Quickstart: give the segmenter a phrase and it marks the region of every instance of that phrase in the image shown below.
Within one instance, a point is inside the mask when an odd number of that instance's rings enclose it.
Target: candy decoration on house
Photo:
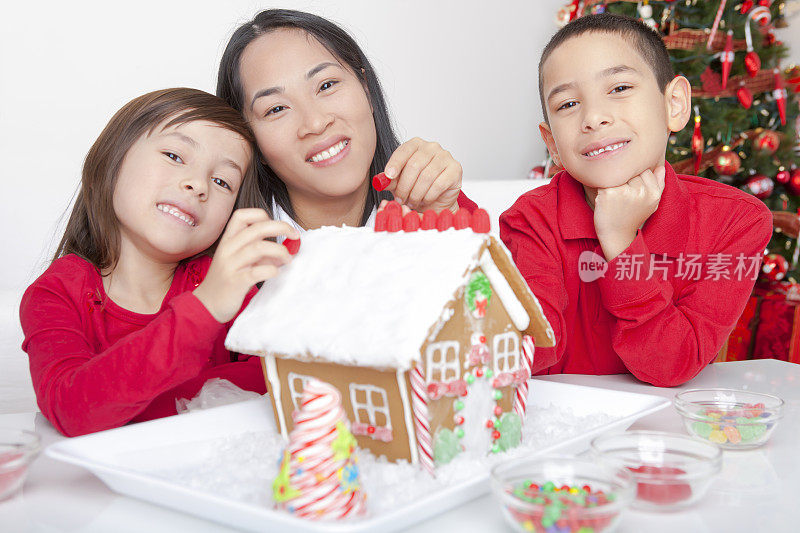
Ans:
[[[358,469],[353,453],[356,446],[355,439],[348,429],[338,390],[330,385],[315,379],[308,379],[302,392],[300,408],[292,413],[294,427],[289,437],[289,444],[283,454],[279,472],[273,484],[273,498],[279,507],[299,517],[316,520],[323,519],[340,519],[350,516],[363,515],[366,511],[366,497],[358,482]]]
[[[523,419],[517,388],[526,387],[533,367],[533,351],[525,352],[525,335],[538,347],[553,346],[556,340],[536,298],[516,268],[506,247],[489,232],[488,213],[478,208],[467,221],[459,214],[425,212],[418,230],[390,232],[367,228],[325,227],[304,233],[302,251],[257,293],[232,326],[225,343],[229,350],[263,356],[263,366],[277,425],[285,439],[296,429],[293,416],[305,381],[312,378],[323,380],[339,390],[345,413],[359,448],[392,461],[407,460],[429,471],[465,451],[480,454],[502,451],[519,444]],[[382,211],[396,217],[396,208],[387,205]]]

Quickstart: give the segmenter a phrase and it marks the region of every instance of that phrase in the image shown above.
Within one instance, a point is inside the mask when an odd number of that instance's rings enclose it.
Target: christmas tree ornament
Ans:
[[[644,0],[644,2],[639,2],[637,6],[637,10],[641,21],[651,28],[655,30],[656,26],[655,20],[652,17],[653,13],[652,6],[650,6],[647,0]]]
[[[694,106],[694,110],[695,114],[694,119],[694,129],[691,142],[692,151],[695,157],[694,162],[694,175],[698,175],[702,155],[704,150],[704,140],[701,131],[701,119],[698,106]]]
[[[772,18],[769,8],[765,6],[759,5],[751,10],[748,14],[748,19],[757,22],[759,26],[764,27],[770,23]]]
[[[773,282],[782,280],[788,271],[789,264],[787,259],[781,255],[777,254],[769,254],[763,259],[762,268],[763,277],[768,280]]]
[[[775,86],[773,93],[779,113],[781,125],[785,127],[786,121],[786,106],[787,94],[783,84],[783,78],[779,69],[774,68]]]
[[[768,177],[761,174],[756,174],[747,178],[744,189],[751,194],[762,200],[768,198],[772,193],[774,189],[774,181]]]
[[[747,14],[748,11],[752,8],[754,4],[753,0],[744,0],[741,5],[740,9],[740,13],[743,14]]]
[[[740,82],[740,86],[737,90],[736,94],[738,99],[740,103],[744,109],[749,109],[753,102],[753,95],[743,82]]]
[[[719,154],[714,158],[713,165],[714,169],[719,175],[726,176],[731,176],[736,174],[740,170],[741,164],[741,160],[737,154],[727,145],[724,144]]]
[[[528,175],[528,179],[544,179],[544,172],[545,168],[542,164],[537,166],[533,167],[530,171]]]
[[[733,30],[728,30],[726,37],[725,48],[720,57],[722,68],[722,89],[726,88],[732,64],[734,59],[733,46]]]
[[[775,181],[781,184],[787,184],[791,176],[790,172],[782,167],[781,167],[776,174]]]
[[[789,181],[785,185],[787,192],[793,195],[800,195],[800,169],[793,169],[790,176]]]
[[[752,21],[751,16],[748,16],[745,26],[745,35],[747,51],[744,60],[745,69],[750,77],[755,77],[761,67],[761,61],[759,56],[754,50],[752,41],[751,28],[750,22]]]
[[[759,151],[771,155],[775,153],[778,149],[780,144],[780,137],[777,131],[769,130],[765,129],[757,135],[754,141],[754,147]]]
[[[711,50],[713,41],[714,41],[719,24],[726,5],[726,0],[721,0],[719,5],[711,28],[706,46],[707,50]]]

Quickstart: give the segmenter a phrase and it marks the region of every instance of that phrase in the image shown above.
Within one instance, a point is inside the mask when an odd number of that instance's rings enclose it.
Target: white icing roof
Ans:
[[[283,267],[278,277],[267,281],[233,325],[226,339],[228,349],[242,353],[299,356],[309,355],[341,364],[387,368],[409,368],[416,359],[432,325],[437,323],[446,305],[466,280],[465,275],[479,262],[481,246],[489,239],[488,235],[461,230],[376,233],[370,228],[325,227],[303,233],[300,250],[291,263]]]

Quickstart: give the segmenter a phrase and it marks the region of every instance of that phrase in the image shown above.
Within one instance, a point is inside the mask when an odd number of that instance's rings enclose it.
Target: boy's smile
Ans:
[[[647,169],[653,169],[663,162],[667,140],[672,125],[670,119],[670,82],[664,94],[659,88],[654,73],[630,40],[616,34],[603,32],[589,32],[568,39],[555,49],[543,65],[543,90],[549,123],[541,123],[540,129],[553,158],[575,178],[589,188],[606,188],[620,186]]]

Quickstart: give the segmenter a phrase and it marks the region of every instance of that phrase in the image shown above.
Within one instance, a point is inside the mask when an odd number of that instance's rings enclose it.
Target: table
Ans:
[[[679,391],[691,388],[718,387],[736,388],[776,394],[787,402],[785,416],[767,446],[751,451],[724,451],[723,469],[706,497],[697,506],[679,513],[649,513],[627,510],[619,532],[679,532],[688,533],[753,531],[786,532],[800,531],[800,418],[800,366],[775,360],[714,363],[683,387],[663,389],[643,384],[628,375],[601,376],[573,375],[546,376],[541,379],[610,389],[659,395],[670,398]],[[220,525],[113,493],[99,480],[86,470],[41,456],[33,465],[22,493],[0,504],[0,530],[11,532],[48,531],[113,532],[223,532],[232,530]],[[508,532],[492,495],[488,494],[409,529],[413,533],[476,532]],[[45,446],[62,438],[39,413],[0,414],[0,426],[35,430],[42,435]],[[680,417],[671,407],[638,420],[631,429],[684,432]]]

